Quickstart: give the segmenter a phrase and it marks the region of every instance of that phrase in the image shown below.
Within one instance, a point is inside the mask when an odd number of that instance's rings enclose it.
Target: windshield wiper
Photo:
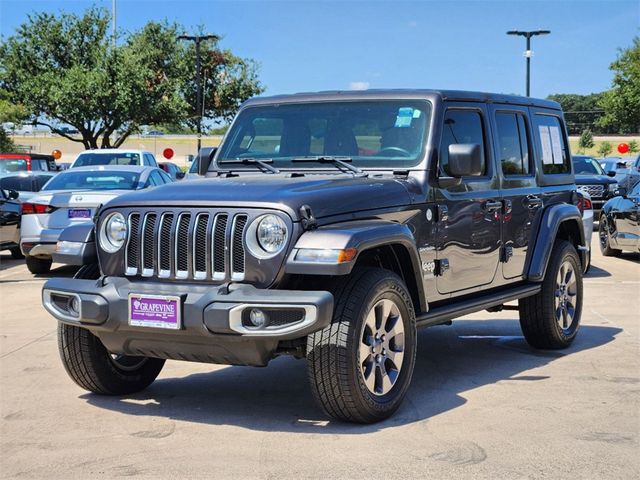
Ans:
[[[339,169],[343,168],[351,172],[358,174],[363,174],[363,170],[346,162],[352,162],[352,158],[345,156],[306,156],[304,157],[294,158],[290,161],[295,162],[306,162],[327,163],[331,163]]]
[[[280,172],[278,169],[268,164],[274,161],[271,159],[259,159],[251,157],[246,158],[240,158],[223,160],[217,162],[218,165],[231,164],[246,164],[257,165],[270,172],[275,174]]]

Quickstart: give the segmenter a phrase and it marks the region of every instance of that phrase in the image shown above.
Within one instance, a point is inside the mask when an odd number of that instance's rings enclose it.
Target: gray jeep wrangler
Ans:
[[[517,300],[523,334],[533,348],[557,349],[569,346],[578,332],[582,305],[582,270],[586,249],[563,116],[558,103],[528,98],[458,91],[400,90],[301,94],[248,100],[242,107],[218,149],[203,149],[198,159],[203,178],[121,196],[102,207],[93,225],[67,228],[58,245],[56,260],[84,265],[74,279],[52,278],[43,287],[43,305],[59,322],[59,348],[66,371],[78,385],[97,394],[124,395],[139,391],[153,382],[167,359],[262,367],[279,354],[306,358],[311,388],[319,404],[331,418],[368,424],[389,417],[400,405],[410,384],[417,351],[416,328],[449,323],[455,318],[484,309],[499,311],[505,303]]]

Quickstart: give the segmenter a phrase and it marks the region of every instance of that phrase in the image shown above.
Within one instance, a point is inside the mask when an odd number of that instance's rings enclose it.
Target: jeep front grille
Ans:
[[[240,213],[232,214],[225,212],[133,212],[128,215],[128,235],[125,251],[125,275],[177,279],[210,280],[223,281],[227,280],[240,281],[244,279],[245,269],[244,233],[248,220],[247,214]]]
[[[580,191],[588,193],[592,198],[598,198],[603,197],[604,193],[604,185],[580,185],[576,187]]]

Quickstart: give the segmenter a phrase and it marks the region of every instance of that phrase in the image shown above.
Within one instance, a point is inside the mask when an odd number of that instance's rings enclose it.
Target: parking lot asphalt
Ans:
[[[126,397],[102,397],[86,393],[69,380],[58,358],[55,321],[41,308],[40,291],[46,276],[32,277],[22,261],[13,261],[5,251],[0,257],[0,478],[236,478],[366,478],[371,479],[412,478],[549,478],[629,479],[640,477],[640,256],[627,254],[619,258],[601,258],[594,235],[593,268],[585,279],[583,323],[575,343],[565,351],[534,351],[522,339],[516,311],[474,314],[454,321],[453,325],[420,330],[416,370],[407,398],[394,417],[377,425],[363,426],[330,422],[315,405],[307,385],[305,362],[289,358],[276,359],[267,368],[232,367],[168,361],[158,380],[145,392]],[[59,266],[50,275],[73,275],[73,268]]]

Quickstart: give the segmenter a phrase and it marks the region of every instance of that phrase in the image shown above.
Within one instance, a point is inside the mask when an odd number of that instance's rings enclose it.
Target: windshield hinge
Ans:
[[[317,222],[312,212],[311,207],[307,205],[304,205],[300,207],[301,224],[304,230],[313,230],[317,228]]]

